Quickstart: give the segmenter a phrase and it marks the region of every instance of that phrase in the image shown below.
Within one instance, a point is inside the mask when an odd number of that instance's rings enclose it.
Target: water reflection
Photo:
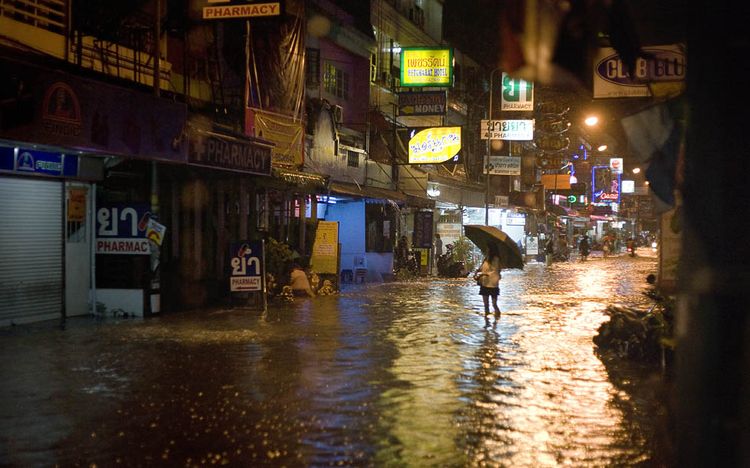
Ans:
[[[350,287],[340,295],[273,304],[266,315],[240,309],[192,312],[145,321],[76,325],[31,333],[7,333],[0,342],[0,372],[9,377],[0,387],[0,400],[16,402],[0,406],[0,432],[7,448],[0,452],[0,464],[18,465],[51,464],[204,464],[314,466],[477,466],[628,465],[650,460],[655,423],[635,406],[657,407],[655,401],[633,401],[612,383],[591,342],[608,303],[640,301],[646,275],[655,269],[655,259],[622,257],[552,265],[531,264],[523,271],[505,271],[501,285],[501,319],[485,318],[476,286],[469,279],[439,280]]]

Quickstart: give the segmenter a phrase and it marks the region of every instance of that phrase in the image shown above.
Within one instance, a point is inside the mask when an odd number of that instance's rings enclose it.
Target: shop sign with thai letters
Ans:
[[[526,119],[522,120],[481,120],[481,132],[480,137],[484,140],[504,140],[527,141],[533,140],[534,130],[534,119]]]
[[[410,139],[408,145],[408,152],[409,164],[437,164],[446,162],[457,156],[461,148],[461,127],[433,127],[424,129],[413,134]]]

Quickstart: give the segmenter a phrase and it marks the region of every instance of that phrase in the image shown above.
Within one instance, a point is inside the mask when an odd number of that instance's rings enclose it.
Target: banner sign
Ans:
[[[481,129],[480,138],[484,140],[505,140],[528,141],[533,140],[534,126],[535,121],[533,119],[529,120],[481,120]]]
[[[269,141],[275,145],[271,150],[273,164],[298,167],[304,163],[303,149],[304,137],[305,133],[302,121],[286,115],[266,111],[256,108],[246,108],[246,134],[261,139]]]
[[[338,222],[334,221],[318,221],[318,224],[315,237],[310,264],[313,271],[320,274],[338,274]]]
[[[436,115],[438,116],[446,114],[447,98],[445,91],[420,91],[418,92],[406,92],[398,93],[398,112],[399,116],[423,116]]]
[[[151,253],[149,239],[145,236],[151,215],[147,204],[119,204],[115,205],[105,205],[98,207],[96,215],[96,254],[147,255]]]
[[[533,83],[522,79],[515,79],[503,71],[502,76],[502,87],[501,110],[506,111],[534,111]]]
[[[247,241],[231,243],[229,253],[230,281],[230,292],[240,292],[263,291],[264,260],[263,243],[262,239],[257,241]]]
[[[202,130],[189,126],[188,162],[193,165],[198,165],[247,173],[267,176],[271,176],[271,168],[272,150],[270,145],[265,145],[252,141]]]
[[[411,137],[408,144],[408,160],[409,164],[437,164],[447,162],[453,158],[457,163],[457,156],[461,148],[461,126],[457,127],[434,127],[421,130],[417,132],[414,130],[411,131]]]
[[[202,19],[224,19],[278,16],[281,14],[282,6],[280,2],[265,2],[261,3],[253,1],[221,0],[208,0],[209,5],[202,8]]]
[[[644,54],[636,60],[633,78],[614,49],[610,48],[600,48],[594,60],[593,81],[593,98],[650,97],[649,83],[684,82],[686,75],[686,56],[684,48],[678,45],[664,45],[660,46],[647,46],[642,48]]]
[[[451,87],[453,83],[453,49],[448,48],[424,47],[422,48],[402,48],[400,54],[400,86],[407,87]]]
[[[521,175],[521,157],[507,156],[489,156],[489,166],[485,172],[494,175]]]

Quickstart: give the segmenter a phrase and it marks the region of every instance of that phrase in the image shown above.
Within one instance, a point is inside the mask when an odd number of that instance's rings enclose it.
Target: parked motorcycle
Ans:
[[[447,250],[445,254],[438,256],[437,261],[437,267],[438,275],[442,277],[452,278],[465,277],[467,273],[464,262],[462,261],[454,261],[452,250],[452,245],[449,244],[446,248]]]

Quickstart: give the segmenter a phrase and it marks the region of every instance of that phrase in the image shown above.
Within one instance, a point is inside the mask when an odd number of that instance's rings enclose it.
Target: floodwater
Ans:
[[[645,277],[656,269],[656,257],[618,257],[551,265],[531,263],[523,270],[504,271],[501,283],[501,318],[485,317],[472,279],[428,279],[412,282],[347,286],[340,295],[271,304],[266,315],[238,308],[174,314],[147,320],[71,319],[64,328],[40,325],[0,331],[0,466],[163,466],[167,465],[296,466],[617,466],[661,464],[657,442],[662,406],[649,383],[654,379],[646,369],[624,363],[613,374],[595,354],[593,340],[609,303],[648,304]]]

